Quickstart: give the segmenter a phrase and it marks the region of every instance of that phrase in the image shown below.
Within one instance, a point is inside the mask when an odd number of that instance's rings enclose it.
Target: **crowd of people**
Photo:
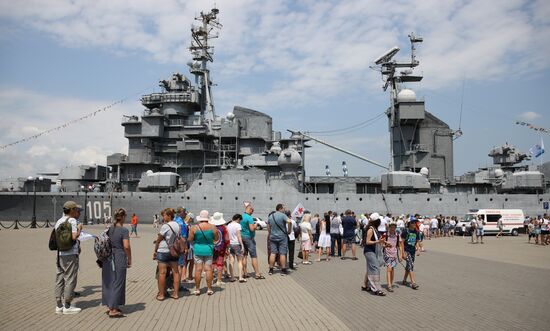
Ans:
[[[394,270],[400,264],[404,267],[405,273],[401,284],[415,290],[419,288],[415,276],[415,259],[424,249],[422,244],[424,240],[455,236],[458,220],[454,217],[437,216],[432,218],[418,215],[401,215],[393,218],[391,214],[365,213],[357,215],[350,209],[340,214],[333,211],[325,212],[322,216],[305,211],[300,217],[292,217],[290,211],[282,204],[277,204],[267,219],[267,244],[269,275],[280,273],[283,277],[298,265],[294,261],[296,247],[303,266],[337,257],[341,259],[358,260],[357,250],[362,248],[366,263],[366,270],[362,290],[381,296],[386,295],[381,286],[381,269],[386,268],[387,292],[394,292]],[[207,210],[202,210],[196,217],[183,207],[163,209],[159,216],[154,215],[153,226],[158,232],[154,245],[152,258],[157,264],[157,300],[162,301],[169,297],[177,300],[181,291],[190,291],[184,286],[186,282],[194,283],[193,295],[201,295],[201,278],[205,278],[207,295],[214,295],[213,286],[222,286],[224,281],[246,283],[251,276],[258,281],[266,278],[260,272],[256,243],[257,223],[253,217],[254,207],[246,202],[244,213],[232,215],[227,221],[222,213],[216,212],[211,216]],[[97,260],[102,270],[102,304],[108,307],[107,315],[113,318],[125,316],[120,309],[125,303],[126,271],[132,264],[129,230],[124,226],[127,214],[124,209],[118,209],[114,214],[114,222],[110,223],[105,233],[109,240],[110,251],[107,258]],[[78,221],[82,207],[70,201],[64,204],[64,216],[57,221],[54,232],[68,224],[71,231],[71,245],[64,251],[58,250],[56,286],[56,314],[76,314],[81,310],[71,304],[77,279],[78,257],[80,253],[79,238],[82,226]],[[530,239],[535,238],[535,244],[548,245],[550,241],[548,216],[532,219],[525,226]],[[483,242],[485,220],[475,216],[469,224],[472,235],[472,243]],[[133,214],[130,226],[137,238],[137,217]],[[502,221],[498,236],[502,235]]]
[[[528,234],[528,242],[531,243],[532,238],[535,245],[539,245],[546,246],[550,244],[550,215],[544,214],[537,217],[526,217],[524,224],[525,233]]]

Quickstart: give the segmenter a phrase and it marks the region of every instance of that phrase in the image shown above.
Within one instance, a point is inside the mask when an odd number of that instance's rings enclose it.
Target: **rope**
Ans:
[[[19,226],[21,226],[23,228],[29,228],[32,224],[32,222],[28,222],[30,223],[26,226],[24,226],[21,222],[17,221],[15,222],[18,222]]]
[[[11,225],[7,227],[5,226],[0,222],[0,226],[5,229],[9,229],[15,226],[15,222],[11,224]]]
[[[315,134],[321,136],[330,136],[341,135],[361,129],[373,124],[377,121],[385,116],[385,112],[383,112],[374,117],[362,122],[358,123],[354,125],[342,128],[330,130],[320,131],[306,131],[309,133]]]

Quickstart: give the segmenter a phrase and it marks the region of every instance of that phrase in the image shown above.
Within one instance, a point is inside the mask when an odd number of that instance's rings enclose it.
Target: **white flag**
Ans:
[[[298,203],[298,205],[297,205],[292,213],[292,217],[295,218],[299,218],[303,216],[305,208],[304,207],[302,203]]]

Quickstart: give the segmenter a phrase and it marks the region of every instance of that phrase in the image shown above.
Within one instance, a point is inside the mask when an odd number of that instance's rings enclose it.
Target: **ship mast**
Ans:
[[[210,71],[207,66],[208,62],[213,62],[213,46],[209,45],[209,40],[219,36],[211,32],[215,29],[219,29],[223,26],[219,22],[217,17],[220,9],[214,8],[208,13],[201,12],[199,17],[194,18],[202,24],[191,26],[192,41],[189,49],[193,57],[193,62],[189,62],[190,71],[195,77],[196,82],[200,83],[201,93],[204,101],[201,108],[201,114],[204,120],[210,126],[215,117],[214,105],[211,91],[212,81],[210,75]]]

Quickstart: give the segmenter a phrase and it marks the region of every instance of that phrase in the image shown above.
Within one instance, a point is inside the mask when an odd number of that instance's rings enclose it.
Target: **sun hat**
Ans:
[[[199,222],[205,221],[209,221],[209,212],[206,210],[201,210],[199,214],[196,219]]]
[[[373,213],[370,216],[370,220],[372,221],[380,219],[380,217],[379,213],[375,213],[377,212]]]
[[[211,218],[210,217],[209,223],[215,225],[215,226],[224,225],[226,222],[223,217],[223,213],[217,212],[215,212]]]
[[[76,202],[72,201],[68,201],[64,203],[63,208],[67,210],[75,208],[82,210],[82,206],[77,204]]]

